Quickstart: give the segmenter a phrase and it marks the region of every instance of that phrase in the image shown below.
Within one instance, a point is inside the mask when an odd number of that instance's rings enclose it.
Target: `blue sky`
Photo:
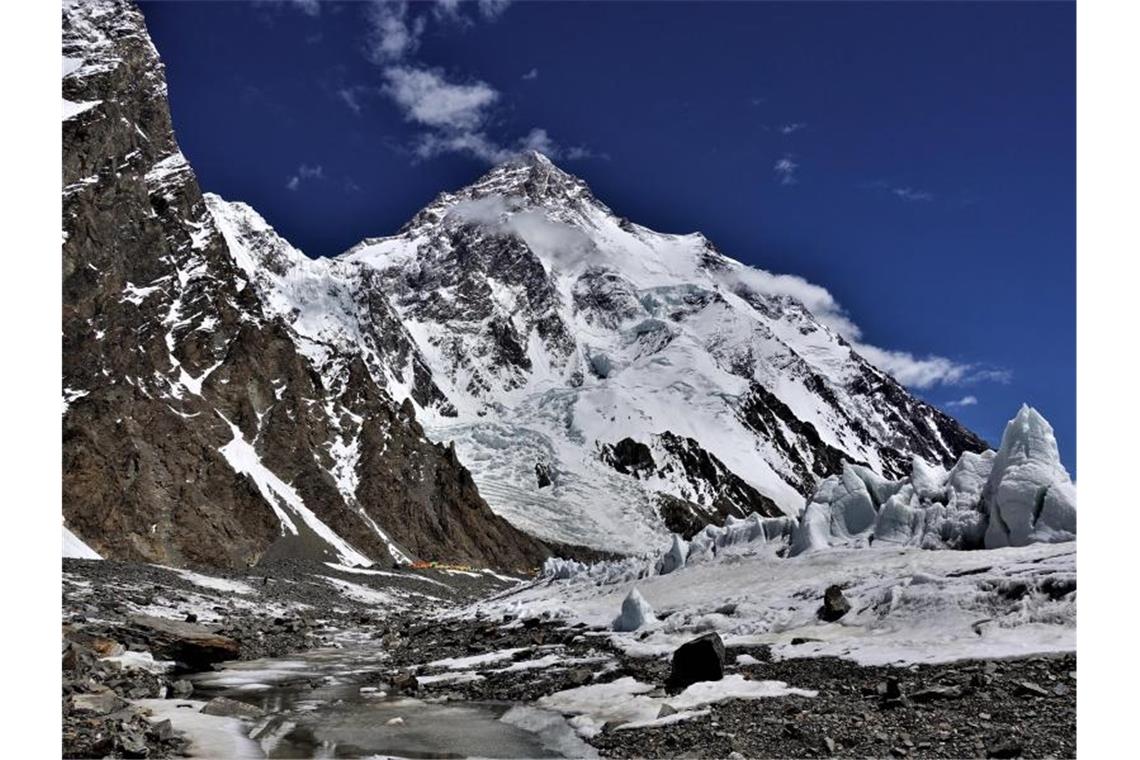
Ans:
[[[797,274],[827,289],[861,331],[861,342],[884,349],[875,360],[995,444],[1023,400],[1039,408],[1056,428],[1065,464],[1075,473],[1075,5],[1067,3],[508,3],[323,3],[301,2],[141,3],[167,72],[176,133],[204,188],[253,205],[287,238],[310,255],[335,255],[367,236],[391,234],[440,191],[461,187],[519,147],[538,147],[586,182],[616,212],[664,232],[702,231],[730,256],[771,271]]]

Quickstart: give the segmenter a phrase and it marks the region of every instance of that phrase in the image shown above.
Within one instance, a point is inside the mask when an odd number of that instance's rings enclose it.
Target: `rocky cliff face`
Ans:
[[[536,565],[547,549],[491,512],[454,450],[427,440],[410,403],[401,406],[389,391],[402,381],[416,403],[446,411],[446,402],[379,290],[362,281],[361,322],[384,357],[407,357],[398,379],[383,376],[368,353],[307,344],[281,316],[226,242],[173,136],[161,64],[136,7],[120,0],[66,1],[63,8],[63,394],[63,513],[68,526],[105,557],[166,563],[243,564],[274,556],[302,554],[346,563],[421,558],[520,568]]]

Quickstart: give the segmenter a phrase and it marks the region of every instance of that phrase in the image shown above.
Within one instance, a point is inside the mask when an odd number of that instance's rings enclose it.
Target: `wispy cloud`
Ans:
[[[796,173],[800,165],[795,163],[792,156],[788,154],[779,159],[774,165],[773,169],[781,185],[786,185],[797,184],[797,180]]]
[[[369,28],[365,43],[367,55],[373,63],[382,64],[399,61],[412,54],[418,47],[426,22],[422,15],[413,17],[409,12],[408,3],[401,0],[374,0],[369,5],[366,16]]]
[[[934,199],[934,194],[926,190],[919,189],[906,185],[902,185],[879,179],[863,183],[859,187],[866,190],[883,192],[908,202],[928,202]]]
[[[364,92],[366,88],[355,86],[347,86],[337,90],[337,96],[356,114],[360,114],[362,110],[360,95]]]
[[[296,191],[304,181],[324,178],[324,171],[321,165],[310,166],[306,164],[301,164],[298,168],[296,173],[289,177],[286,183],[286,188],[292,191]]]
[[[312,16],[316,16],[320,14],[320,5],[319,0],[289,0],[291,3],[307,15]]]
[[[481,16],[488,20],[493,20],[499,17],[511,5],[513,0],[478,0],[477,5]]]
[[[966,395],[959,399],[946,402],[944,406],[951,408],[973,406],[978,404],[978,400],[976,396],[972,395]]]
[[[919,190],[909,187],[896,187],[891,189],[891,192],[898,197],[906,201],[929,201],[933,199],[933,194],[927,191]]]
[[[798,122],[788,123],[780,126],[779,129],[780,133],[784,135],[790,135],[805,128],[808,125]]]
[[[436,0],[432,14],[437,20],[454,23],[464,27],[474,26],[474,16],[483,20],[494,21],[511,5],[511,0],[480,0],[476,2],[465,2],[461,0]],[[468,9],[474,9],[474,13],[470,14],[464,13]]]
[[[760,293],[793,298],[804,306],[817,320],[831,329],[848,342],[856,353],[906,386],[921,389],[943,386],[968,385],[983,382],[1009,382],[1010,372],[977,364],[958,361],[938,355],[917,356],[909,352],[886,349],[867,343],[860,328],[828,289],[798,276],[773,273],[749,267],[743,267],[728,277],[730,286]]]
[[[529,71],[522,75],[522,80],[532,81],[537,79],[539,75],[539,72],[537,68],[531,68]]]

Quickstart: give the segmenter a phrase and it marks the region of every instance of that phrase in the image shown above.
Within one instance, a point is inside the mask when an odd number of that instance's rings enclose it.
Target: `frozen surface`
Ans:
[[[635,588],[654,609],[670,615],[635,633],[610,633],[617,644],[634,654],[665,656],[696,634],[714,629],[729,643],[769,643],[777,656],[834,655],[869,664],[936,662],[1075,650],[1076,600],[1075,543],[1044,544],[989,550],[925,550],[915,547],[841,547],[789,557],[778,556],[778,545],[756,542],[726,547],[716,557],[689,564],[673,573],[630,578],[620,573],[584,572],[566,580],[542,581],[518,592],[469,607],[463,614],[483,612],[550,616],[609,628],[614,612]],[[824,623],[816,616],[826,587],[840,584],[853,609],[837,623]],[[792,647],[790,641],[797,636],[821,640]],[[732,616],[716,612],[728,604],[736,605]]]
[[[813,697],[814,691],[792,688],[780,681],[751,681],[738,674],[732,674],[719,681],[695,683],[677,695],[665,697],[648,696],[655,688],[628,676],[608,683],[587,685],[558,692],[541,698],[537,703],[539,707],[575,716],[569,722],[583,736],[588,738],[600,732],[605,723],[613,721],[625,724],[643,725],[656,724],[662,705],[668,704],[679,711],[680,717],[674,716],[672,722],[702,714],[696,708],[732,698],[748,699],[772,697],[794,694]]]
[[[216,591],[246,595],[251,595],[255,593],[254,589],[245,582],[213,576],[206,575],[183,569],[163,566],[163,569],[173,572],[193,584]]]
[[[174,699],[146,699],[135,701],[135,704],[150,711],[152,723],[169,719],[174,729],[185,733],[190,741],[190,756],[206,758],[264,758],[260,746],[246,735],[248,727],[236,718],[206,715],[199,711],[206,703],[201,701]]]

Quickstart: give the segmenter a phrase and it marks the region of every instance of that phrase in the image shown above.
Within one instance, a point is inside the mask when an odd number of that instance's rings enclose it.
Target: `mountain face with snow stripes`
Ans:
[[[367,239],[335,259],[310,260],[283,240],[250,207],[207,195],[209,208],[243,269],[310,353],[358,354],[376,382],[397,398],[410,398],[431,439],[452,442],[491,507],[520,528],[548,540],[628,553],[657,544],[672,530],[686,534],[729,516],[798,514],[819,481],[853,462],[894,478],[910,472],[914,456],[950,467],[964,451],[984,451],[986,444],[954,420],[916,398],[868,361],[796,299],[772,286],[773,276],[726,257],[700,234],[674,235],[655,232],[616,215],[581,182],[535,152],[496,167],[467,188],[441,195],[392,237]]]
[[[67,1],[63,7],[63,511],[67,529],[102,557],[176,564],[244,565],[262,560],[298,556],[355,564],[429,559],[521,569],[535,566],[549,551],[490,511],[453,449],[428,440],[404,394],[425,405],[444,403],[426,368],[409,364],[409,389],[396,400],[388,390],[400,386],[377,373],[365,351],[327,352],[301,340],[243,264],[242,252],[230,249],[172,133],[163,69],[137,7],[120,0]],[[401,345],[396,317],[381,296],[374,303],[373,336],[388,362],[417,353],[408,338]],[[289,263],[259,257],[266,278]],[[420,392],[410,390],[418,377],[425,378]]]

